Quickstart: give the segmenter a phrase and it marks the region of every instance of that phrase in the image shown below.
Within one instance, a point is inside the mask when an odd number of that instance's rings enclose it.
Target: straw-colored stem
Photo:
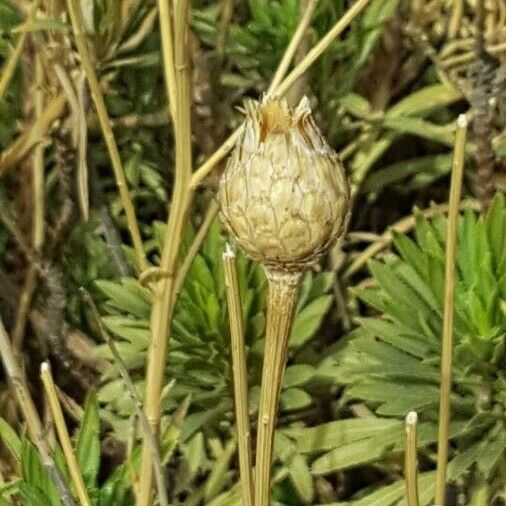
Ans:
[[[34,265],[30,265],[28,268],[19,301],[14,324],[12,331],[12,340],[13,346],[16,352],[19,353],[23,346],[24,337],[28,316],[31,306],[34,293],[37,286],[37,269]]]
[[[186,277],[206,237],[210,227],[219,210],[219,206],[216,200],[213,199],[209,204],[200,227],[177,272],[177,275],[175,281],[174,294],[173,299],[175,300],[179,294],[183,286]]]
[[[406,416],[405,425],[406,434],[405,445],[405,461],[404,470],[406,489],[406,496],[407,506],[419,506],[418,491],[418,470],[417,447],[417,412],[411,412]]]
[[[51,125],[63,112],[66,102],[65,94],[61,93],[52,99],[48,101],[40,118],[33,123],[30,128],[17,137],[6,149],[0,153],[0,177],[4,176],[9,170],[17,166],[21,160],[23,160],[34,146],[43,141],[44,137]]]
[[[69,471],[70,476],[79,500],[79,503],[83,506],[92,506],[90,501],[77,459],[74,452],[69,434],[66,426],[62,409],[58,397],[50,368],[49,363],[43,362],[40,369],[40,376],[46,392],[47,398],[58,436]]]
[[[33,225],[32,232],[32,243],[34,250],[38,252],[42,247],[44,240],[44,225],[45,209],[44,186],[44,152],[45,148],[44,144],[40,143],[35,146],[32,157],[32,192],[33,198],[32,221]],[[36,120],[42,117],[44,109],[44,98],[43,83],[44,79],[42,62],[40,56],[36,54],[35,59],[35,89],[34,94],[35,116]]]
[[[301,274],[297,273],[274,272],[267,270],[268,287],[266,331],[261,389],[258,418],[257,447],[255,474],[255,506],[269,506],[271,494],[271,471],[274,437],[277,415],[277,408],[285,366],[289,339],[295,315]]]
[[[368,4],[372,0],[358,0],[312,49],[292,71],[280,84],[276,89],[272,89],[270,93],[282,96],[308,69],[361,12]],[[225,141],[193,174],[191,184],[192,188],[196,188],[201,182],[213,169],[230,151],[234,146],[241,133],[243,127],[239,126]]]
[[[15,47],[2,68],[0,75],[0,102],[1,102],[15,73],[19,60],[24,50],[29,31],[24,30],[19,37]],[[38,0],[32,4],[29,15],[29,21],[33,20],[34,17],[39,4]]]
[[[454,296],[455,276],[455,264],[457,241],[457,225],[464,167],[467,126],[467,120],[465,115],[460,115],[457,122],[453,159],[446,238],[444,301],[440,381],[440,397],[436,485],[435,506],[445,506],[446,482],[446,475],[448,459],[448,439],[449,433],[451,382],[453,343]]]
[[[44,242],[45,205],[44,190],[44,144],[40,143],[33,149],[32,160],[32,200],[33,204],[32,211],[32,247],[35,252],[39,252]],[[27,271],[23,288],[20,299],[12,334],[12,340],[14,348],[18,353],[21,349],[23,344],[23,339],[28,315],[37,283],[37,273],[34,266],[30,266]],[[34,58],[35,78],[34,103],[35,120],[37,120],[42,116],[44,108],[43,76],[43,69],[40,56],[37,53]]]
[[[28,432],[40,455],[42,462],[59,493],[63,504],[66,506],[74,506],[74,501],[57,468],[54,461],[51,456],[48,444],[44,437],[43,427],[34,403],[20,369],[16,361],[13,349],[8,335],[0,317],[0,353],[6,373],[14,391],[20,408],[27,425]]]
[[[239,465],[241,481],[241,493],[243,506],[254,506],[253,496],[254,492],[253,486],[251,440],[248,401],[248,389],[246,347],[244,339],[244,332],[242,308],[236,262],[236,255],[227,243],[227,248],[222,258],[230,327],[234,393],[239,459]]]
[[[175,119],[176,113],[176,72],[174,60],[174,46],[173,21],[171,13],[169,0],[158,0],[159,23],[160,29],[162,52],[164,59],[164,63],[163,67],[166,90],[170,116]]]
[[[141,272],[145,270],[148,266],[140,231],[131,197],[129,192],[124,170],[106,106],[94,66],[83,28],[80,12],[75,0],[66,0],[76,43],[81,59],[82,66],[88,83],[109,155],[121,201],[126,216],[127,224]]]
[[[176,90],[170,92],[169,97],[176,96],[174,129],[176,158],[174,187],[169,218],[167,223],[160,265],[161,278],[152,285],[153,301],[150,326],[151,336],[147,363],[145,409],[152,433],[157,435],[161,413],[161,394],[163,386],[167,347],[170,335],[172,316],[175,304],[174,297],[176,266],[189,208],[193,194],[189,187],[192,167],[190,69],[188,54],[188,26],[189,0],[182,0],[176,4],[174,12],[174,59],[172,64],[172,55],[164,53],[164,66],[174,65]],[[144,439],[142,452],[140,486],[140,506],[148,506],[152,504],[152,495],[153,473],[151,454],[147,441]]]
[[[290,41],[278,66],[268,89],[267,94],[272,94],[278,87],[284,78],[302,40],[311,21],[312,16],[319,0],[309,0],[309,1],[301,16],[299,23]]]

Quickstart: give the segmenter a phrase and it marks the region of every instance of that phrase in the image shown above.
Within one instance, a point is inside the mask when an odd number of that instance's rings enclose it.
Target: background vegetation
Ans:
[[[433,503],[443,305],[445,228],[455,120],[463,112],[470,120],[456,266],[454,354],[448,504],[497,505],[506,504],[506,247],[506,206],[503,198],[506,145],[506,8],[502,0],[372,0],[285,95],[293,103],[307,94],[325,137],[342,158],[354,189],[348,234],[303,281],[290,347],[276,438],[273,499],[281,505],[405,505],[403,474],[404,415],[412,409],[419,413],[420,504]],[[49,361],[77,460],[92,505],[133,505],[137,494],[142,433],[137,400],[121,375],[125,366],[139,396],[144,394],[153,294],[133,245],[113,166],[64,1],[56,0],[35,2],[0,0],[0,315],[21,372],[42,421],[43,435],[26,425],[6,373],[0,376],[0,504],[69,505],[50,477],[56,468],[78,499],[55,429],[39,370],[41,362]],[[176,301],[165,371],[159,453],[170,504],[226,506],[240,505],[228,314],[221,259],[227,239],[220,227],[213,198],[223,164],[219,163],[196,189],[178,258],[188,273],[176,279]],[[152,275],[163,254],[167,212],[174,208],[175,143],[165,88],[156,2],[80,0],[80,12],[92,61],[110,120]],[[241,105],[246,97],[256,98],[265,92],[309,2],[305,0],[192,1],[189,43],[194,167],[200,167],[242,121]],[[238,269],[246,337],[251,424],[256,427],[265,320],[265,280],[263,270],[238,253]],[[353,3],[347,1],[319,0],[293,60],[295,67]],[[112,336],[122,360],[113,357],[107,336]],[[39,437],[43,438],[51,459],[41,454]]]

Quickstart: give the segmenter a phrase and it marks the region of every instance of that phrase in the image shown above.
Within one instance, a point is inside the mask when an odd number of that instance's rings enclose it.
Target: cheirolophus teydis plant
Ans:
[[[305,269],[316,262],[343,230],[348,216],[349,190],[343,169],[337,155],[326,143],[314,121],[306,98],[293,110],[282,100],[266,97],[259,103],[251,101],[246,104],[246,118],[243,132],[229,160],[219,188],[222,221],[235,240],[248,256],[264,265],[268,281],[267,321],[258,426],[255,490],[255,506],[268,506],[270,499],[270,481],[274,433],[278,400],[286,359],[287,347],[295,312],[300,278]]]

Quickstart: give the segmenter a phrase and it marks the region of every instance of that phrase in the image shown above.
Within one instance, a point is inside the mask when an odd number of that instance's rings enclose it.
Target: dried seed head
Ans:
[[[301,269],[315,262],[328,247],[330,243],[342,233],[347,218],[349,202],[349,190],[342,166],[336,153],[327,145],[314,121],[306,97],[292,112],[284,100],[266,98],[260,103],[251,101],[246,104],[246,117],[244,131],[229,159],[220,183],[218,197],[220,202],[222,222],[239,245],[251,258],[262,263],[271,270],[292,271]]]

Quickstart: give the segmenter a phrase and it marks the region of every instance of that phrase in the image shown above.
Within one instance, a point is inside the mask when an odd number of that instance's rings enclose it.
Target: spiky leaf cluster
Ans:
[[[396,234],[394,241],[397,252],[380,261],[371,261],[370,268],[374,283],[356,291],[358,296],[377,313],[361,319],[359,328],[349,336],[344,349],[325,360],[320,372],[346,385],[343,399],[350,405],[364,403],[380,418],[348,420],[348,435],[328,445],[322,444],[322,434],[329,438],[328,427],[322,426],[291,434],[309,454],[327,450],[312,463],[313,474],[328,474],[341,469],[379,460],[402,451],[402,419],[410,409],[417,411],[421,422],[419,442],[422,449],[422,469],[431,469],[436,440],[439,400],[439,370],[442,326],[446,219],[440,215],[431,220],[418,216],[413,239],[406,235]],[[481,217],[469,210],[460,218],[456,269],[453,379],[451,397],[450,457],[449,480],[468,474],[466,493],[485,486],[488,504],[495,504],[505,466],[506,402],[505,354],[506,324],[506,210],[504,196],[498,194],[487,216]],[[401,483],[380,490],[353,504],[372,504],[381,497],[381,505],[401,504],[404,491]],[[431,471],[421,476],[424,481],[422,504],[432,501],[434,490]],[[356,437],[365,422],[379,427],[365,435]],[[315,444],[311,444],[310,431],[320,434]]]

